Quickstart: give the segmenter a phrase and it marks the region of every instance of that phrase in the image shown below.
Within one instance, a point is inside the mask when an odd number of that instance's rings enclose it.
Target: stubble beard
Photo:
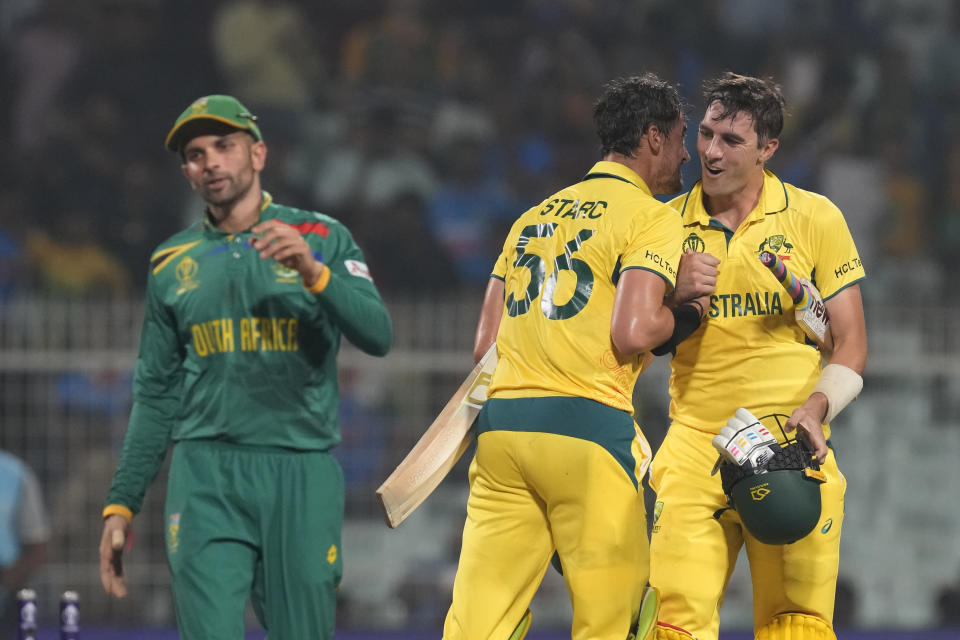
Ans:
[[[229,208],[248,194],[253,184],[252,178],[244,183],[238,183],[238,177],[234,176],[227,176],[228,188],[223,190],[218,193],[204,192],[204,199],[209,205],[221,208]]]

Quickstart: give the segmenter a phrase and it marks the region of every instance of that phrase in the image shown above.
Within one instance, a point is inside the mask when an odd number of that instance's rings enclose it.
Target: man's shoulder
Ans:
[[[296,228],[304,235],[316,234],[322,237],[327,237],[334,233],[343,233],[347,231],[345,225],[335,218],[327,214],[280,204],[273,202],[269,207],[272,218]]]
[[[155,259],[157,255],[168,252],[172,249],[180,247],[187,244],[199,242],[202,238],[203,230],[203,221],[197,221],[188,227],[173,234],[157,245],[151,255],[151,260]]]
[[[842,216],[838,207],[827,196],[786,182],[782,182],[783,188],[787,201],[787,208],[798,213],[818,218],[838,216]]]
[[[698,181],[692,188],[677,195],[666,201],[666,205],[678,212],[681,217],[685,218],[693,213],[693,209],[697,207],[702,207],[701,187]]]

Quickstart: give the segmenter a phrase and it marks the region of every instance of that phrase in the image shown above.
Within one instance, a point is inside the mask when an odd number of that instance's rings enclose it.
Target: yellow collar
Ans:
[[[766,215],[778,213],[786,209],[789,203],[785,184],[771,171],[764,169],[764,181],[759,200],[757,205],[744,221],[744,223],[759,219]],[[684,225],[699,224],[703,226],[710,226],[712,218],[706,210],[703,203],[702,183],[698,181],[682,201],[680,209]]]
[[[651,191],[642,178],[632,170],[626,166],[618,162],[606,161],[598,161],[583,178],[584,181],[592,179],[608,177],[624,181],[633,185],[640,189],[648,195],[652,195]]]

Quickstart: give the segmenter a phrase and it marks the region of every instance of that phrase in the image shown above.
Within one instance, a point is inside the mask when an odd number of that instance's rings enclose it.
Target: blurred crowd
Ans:
[[[258,117],[270,151],[264,183],[279,202],[330,214],[346,223],[365,252],[384,294],[483,286],[511,220],[551,191],[578,178],[598,157],[590,116],[593,101],[606,79],[649,70],[678,83],[696,123],[702,111],[698,90],[703,79],[725,70],[773,77],[784,87],[790,115],[772,168],[789,182],[825,193],[845,211],[869,273],[890,286],[871,287],[867,295],[939,295],[942,267],[960,241],[960,7],[949,0],[690,0],[396,0],[301,2],[289,0],[86,0],[5,0],[0,6],[0,133],[7,152],[0,157],[0,297],[22,290],[78,295],[141,291],[151,249],[203,213],[162,142],[173,120],[195,97],[212,93],[236,94]],[[700,174],[696,159],[684,170],[687,186]],[[688,147],[694,151],[696,126],[690,126]]]
[[[1,0],[0,10],[0,186],[0,312],[22,293],[72,297],[142,295],[150,252],[160,241],[202,217],[202,203],[191,191],[163,142],[175,118],[199,95],[233,93],[257,115],[270,152],[263,181],[278,202],[329,214],[346,224],[364,251],[383,296],[480,296],[507,229],[518,214],[584,173],[600,155],[591,122],[592,102],[608,79],[650,70],[678,85],[689,107],[687,187],[700,177],[695,147],[702,80],[727,70],[772,77],[783,86],[790,114],[771,168],[787,182],[828,195],[845,213],[868,273],[867,303],[954,304],[943,275],[960,242],[960,4],[952,0],[579,0],[208,0]],[[32,457],[50,490],[62,563],[81,571],[89,559],[91,518],[106,490],[130,403],[130,373],[107,370],[91,373],[32,370],[0,371],[0,446]],[[373,519],[372,488],[412,443],[391,441],[392,433],[412,440],[422,426],[400,401],[386,411],[379,384],[347,371],[341,381],[344,443],[336,450],[346,473],[348,512]],[[439,573],[431,566],[409,577],[405,593],[427,596],[406,606],[424,626],[434,625],[438,599],[424,582]],[[943,586],[936,608],[941,624],[957,624],[960,581]],[[155,531],[144,526],[141,544],[157,567],[163,563],[162,521]],[[856,608],[856,589],[842,581],[838,598],[838,624],[846,627]],[[123,613],[169,621],[169,604]],[[85,604],[92,616],[119,616],[107,602]],[[118,329],[104,319],[101,330],[115,343]],[[163,514],[155,501],[143,513]]]

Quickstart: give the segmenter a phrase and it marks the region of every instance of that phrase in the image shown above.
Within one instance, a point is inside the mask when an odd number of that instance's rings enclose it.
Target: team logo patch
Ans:
[[[291,269],[278,262],[273,262],[271,268],[276,275],[276,281],[284,283],[296,283],[300,281],[299,273],[295,269]]]
[[[757,501],[761,501],[771,493],[771,491],[768,487],[768,483],[764,483],[755,487],[752,487],[750,493],[752,500]]]
[[[660,525],[658,524],[664,505],[663,501],[656,501],[654,508],[653,515],[653,533],[657,533],[660,529]]]
[[[178,263],[175,269],[175,275],[180,285],[176,291],[176,295],[180,295],[188,291],[195,289],[199,284],[195,278],[198,271],[198,264],[194,259],[189,256],[184,256]]]
[[[170,516],[168,527],[167,536],[168,550],[170,554],[174,554],[178,551],[179,545],[180,513],[175,513]]]
[[[758,252],[769,251],[776,254],[782,259],[789,259],[789,255],[794,246],[786,239],[785,235],[779,234],[770,236],[759,245]]]
[[[681,251],[684,252],[689,249],[695,252],[704,252],[706,247],[705,242],[699,236],[692,232],[683,242]]]
[[[362,262],[354,260],[345,260],[344,264],[350,274],[357,277],[361,277],[373,282],[372,277],[370,274],[368,266]]]
[[[196,115],[203,114],[208,112],[208,99],[205,97],[203,97],[194,102],[191,106],[191,114]]]
[[[338,550],[336,545],[331,545],[328,551],[327,556],[327,560],[329,564],[333,564],[336,562],[338,555]]]

